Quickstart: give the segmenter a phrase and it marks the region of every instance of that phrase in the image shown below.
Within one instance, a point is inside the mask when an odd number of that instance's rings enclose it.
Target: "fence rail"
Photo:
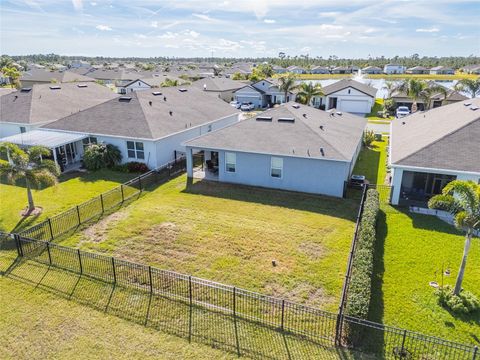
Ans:
[[[186,162],[184,158],[178,160],[170,162],[154,170],[152,170],[97,196],[46,220],[19,233],[23,237],[46,241],[51,241],[65,234],[83,224],[101,216],[106,212],[111,210],[123,204],[124,202],[139,196],[143,190],[150,186],[164,182],[186,170]]]
[[[406,359],[431,359],[478,360],[478,348],[379,324],[347,316],[340,317],[336,314],[288,301],[203,279],[110,257],[39,240],[31,239],[15,235],[18,253],[21,258],[34,261],[118,286],[130,288],[157,296],[162,296],[182,302],[187,305],[204,308],[250,321],[284,332],[300,336],[326,346],[343,346],[342,342],[335,344],[335,339],[343,339],[342,326],[338,326],[338,320],[350,331],[356,331],[359,340],[348,345],[356,350],[389,358]]]

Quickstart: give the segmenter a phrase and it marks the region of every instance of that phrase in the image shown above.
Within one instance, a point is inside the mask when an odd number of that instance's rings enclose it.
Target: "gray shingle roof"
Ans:
[[[185,144],[193,147],[217,149],[298,157],[334,160],[349,161],[353,158],[356,148],[362,138],[367,119],[350,114],[339,115],[290,102],[273,109],[268,110],[259,115],[189,141]],[[265,117],[272,117],[272,121],[257,121],[258,116]],[[278,122],[279,118],[293,118],[295,122]],[[319,149],[323,148],[323,155]]]
[[[78,87],[79,83],[47,84],[37,84],[33,85],[30,91],[17,91],[0,97],[0,121],[4,122],[23,123],[28,124],[43,123],[56,120],[96,105],[116,97],[117,95],[107,88],[92,82],[85,83],[86,87]],[[60,86],[60,89],[52,90],[50,86]]]
[[[323,91],[325,95],[328,95],[337,92],[346,88],[351,87],[368,95],[374,98],[376,97],[377,89],[373,87],[359,82],[351,79],[342,79],[330,85],[323,87]]]
[[[206,85],[206,91],[212,91],[219,92],[237,90],[245,86],[245,83],[238,81],[233,80],[229,78],[212,77],[209,77],[193,82],[191,86],[204,90],[204,85]]]
[[[453,170],[475,172],[480,173],[480,128],[480,99],[476,98],[432,109],[426,112],[418,112],[407,117],[393,120],[392,125],[391,152],[391,161],[393,165],[398,165]],[[472,106],[479,107],[479,110],[471,110]],[[473,104],[468,106],[464,104]]]
[[[20,82],[24,81],[37,82],[46,82],[50,83],[54,79],[57,83],[76,82],[92,82],[95,80],[91,77],[86,76],[69,71],[53,71],[41,69],[37,69],[33,68],[27,72],[23,73],[20,78]]]
[[[82,132],[91,134],[119,136],[146,139],[156,139],[167,136],[180,131],[238,113],[238,110],[221,100],[191,86],[184,88],[188,90],[182,93],[178,87],[173,87],[134,92],[126,95],[132,99],[128,101],[121,101],[121,96],[96,106],[46,125],[45,128],[69,131]],[[161,95],[153,95],[157,90]]]

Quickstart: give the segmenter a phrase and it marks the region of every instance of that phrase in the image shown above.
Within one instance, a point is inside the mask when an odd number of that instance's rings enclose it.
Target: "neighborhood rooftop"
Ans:
[[[229,78],[217,77],[206,77],[208,78],[201,79],[192,83],[192,86],[196,87],[202,90],[219,92],[239,89],[245,86],[246,84],[240,81],[233,80]]]
[[[432,168],[450,170],[455,170],[480,173],[480,98],[475,98],[436,108],[426,112],[419,112],[404,118],[392,120],[392,131],[391,148],[392,156],[391,160],[392,164],[408,166]]]
[[[143,139],[157,139],[237,113],[239,111],[221,100],[206,94],[202,90],[191,87],[171,87],[130,93],[126,96],[121,96],[101,104],[46,125],[45,128],[68,131],[85,132],[90,134],[120,136]]]
[[[334,93],[346,88],[351,87],[360,91],[374,98],[376,97],[377,89],[373,87],[351,79],[343,79],[330,85],[325,86],[323,89],[324,94],[327,95]]]
[[[300,157],[346,161],[352,160],[366,124],[366,119],[348,113],[327,112],[307,106],[290,102],[276,108],[268,110],[255,117],[240,122],[214,132],[192,140],[186,143],[186,146],[212,149],[216,150],[220,149],[236,151]]]
[[[74,82],[92,82],[95,80],[91,77],[86,76],[70,71],[52,71],[41,69],[37,69],[33,68],[23,73],[20,79],[21,82],[45,82],[49,83],[53,80],[59,83]]]

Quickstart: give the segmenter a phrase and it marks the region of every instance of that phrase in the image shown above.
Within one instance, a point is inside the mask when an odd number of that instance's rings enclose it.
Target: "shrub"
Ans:
[[[374,189],[367,190],[367,195],[360,224],[357,242],[352,266],[352,270],[347,299],[346,314],[350,316],[366,319],[369,310],[371,294],[371,278],[373,270],[374,251],[374,247],[376,239],[376,225],[379,209],[379,193]]]
[[[105,147],[104,152],[104,161],[106,166],[108,167],[112,167],[121,162],[122,156],[120,150],[116,146],[111,144],[107,144]]]
[[[366,130],[364,133],[363,142],[364,146],[368,147],[372,144],[375,139],[375,134],[373,130]]]
[[[447,285],[446,287],[440,288],[435,291],[435,295],[438,297],[438,303],[445,308],[446,308],[457,314],[469,314],[480,310],[480,303],[479,299],[475,297],[475,295],[467,291],[462,291],[458,296],[454,294],[453,290],[451,286]]]
[[[383,104],[384,109],[391,113],[393,113],[396,109],[396,102],[391,98],[384,100],[384,106]]]
[[[115,145],[109,144],[92,144],[84,151],[83,163],[85,167],[90,170],[96,170],[107,167],[113,167],[120,162],[122,157],[119,149]]]
[[[144,173],[149,171],[149,169],[147,165],[141,162],[128,162],[127,165],[128,172],[133,173],[137,172],[140,173]]]

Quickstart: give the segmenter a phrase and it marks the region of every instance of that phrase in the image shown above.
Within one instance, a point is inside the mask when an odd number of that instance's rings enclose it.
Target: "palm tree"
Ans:
[[[298,88],[298,85],[296,85],[296,78],[295,76],[291,74],[287,74],[287,75],[279,77],[278,80],[278,86],[279,90],[284,92],[284,99],[287,103],[287,99],[288,93]],[[273,85],[271,86],[275,86],[277,85]]]
[[[419,95],[422,100],[424,104],[424,110],[429,110],[431,106],[433,98],[437,95],[442,95],[444,100],[448,97],[448,92],[446,88],[433,82],[430,83],[428,83],[428,87],[421,91]]]
[[[313,97],[318,96],[323,96],[324,94],[323,90],[320,84],[316,84],[314,85],[310,82],[308,83],[303,83],[299,86],[300,90],[297,94],[297,95],[301,100],[304,104],[310,105]]]
[[[467,92],[472,96],[470,97],[474,98],[478,95],[480,95],[480,78],[475,80],[471,79],[463,79],[458,82],[454,88],[458,91],[463,91]]]
[[[405,93],[413,101],[411,110],[413,114],[418,109],[417,105],[417,101],[421,98],[421,93],[429,86],[425,81],[414,79],[409,79],[402,82],[394,88],[396,92]]]
[[[161,87],[172,87],[177,86],[179,85],[179,81],[175,79],[171,80],[173,79],[166,78],[164,82],[161,83]]]
[[[9,161],[0,160],[0,176],[5,176],[10,183],[14,183],[19,179],[25,179],[27,191],[28,205],[27,215],[35,209],[31,188],[33,186],[39,187],[41,185],[51,186],[57,184],[57,178],[60,173],[59,167],[54,161],[42,158],[50,155],[50,150],[42,146],[33,146],[24,151],[14,144],[10,143],[0,143],[0,153],[4,155]]]
[[[468,254],[474,230],[480,230],[480,186],[472,181],[468,181],[454,180],[448,184],[443,188],[442,193],[431,198],[428,204],[429,208],[445,210],[451,213],[454,217],[454,223],[457,228],[466,231],[465,242],[463,256],[456,282],[454,290],[454,294],[458,296],[461,290],[466,264]]]
[[[391,98],[392,94],[392,93],[395,89],[397,85],[396,86],[395,82],[390,81],[386,81],[383,87],[384,88],[387,90],[387,99]]]

